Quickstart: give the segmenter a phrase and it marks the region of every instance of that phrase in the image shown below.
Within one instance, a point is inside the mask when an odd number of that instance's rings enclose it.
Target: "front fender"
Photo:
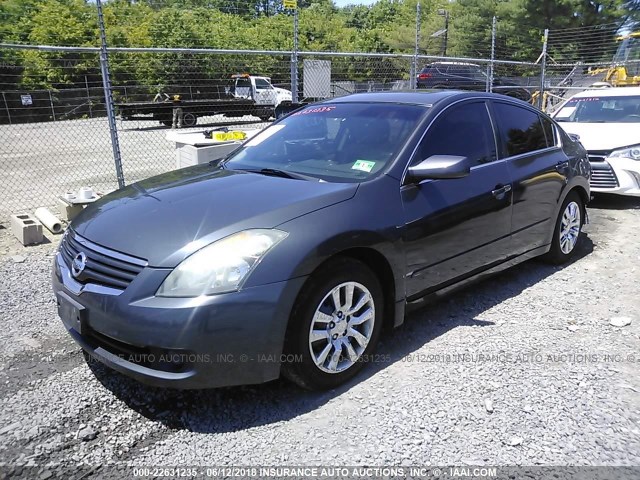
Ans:
[[[393,273],[395,289],[395,300],[399,301],[405,298],[405,257],[400,235],[401,231],[398,223],[402,218],[398,181],[389,177],[383,177],[369,183],[377,183],[377,186],[361,185],[354,197],[346,201],[320,209],[278,225],[277,228],[288,233],[287,238],[269,252],[251,275],[245,285],[249,287],[310,275],[322,264],[333,257],[353,248],[370,249],[383,256]]]

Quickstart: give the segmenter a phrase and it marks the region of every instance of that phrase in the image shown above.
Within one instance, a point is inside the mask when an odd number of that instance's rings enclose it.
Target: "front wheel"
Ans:
[[[581,238],[581,230],[584,223],[584,204],[578,193],[574,191],[568,194],[561,207],[556,223],[550,250],[543,258],[550,263],[557,264],[561,264],[570,260],[575,254]]]
[[[304,388],[313,390],[334,388],[350,379],[361,370],[377,343],[382,328],[383,294],[378,278],[366,265],[354,259],[342,258],[331,261],[314,273],[303,289],[292,311],[285,346],[285,354],[296,360],[283,365],[283,375]]]

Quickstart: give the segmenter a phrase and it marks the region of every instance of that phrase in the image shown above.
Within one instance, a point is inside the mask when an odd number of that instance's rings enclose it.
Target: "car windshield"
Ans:
[[[558,112],[554,117],[556,121],[563,122],[596,123],[640,123],[640,96],[604,96],[600,97],[596,95],[590,97],[574,98],[568,101]]]
[[[263,173],[289,173],[299,179],[302,175],[330,182],[360,182],[371,179],[384,169],[393,160],[426,112],[428,107],[411,105],[359,103],[339,103],[309,106],[292,114],[264,130],[247,142],[223,164],[223,168],[256,171]]]

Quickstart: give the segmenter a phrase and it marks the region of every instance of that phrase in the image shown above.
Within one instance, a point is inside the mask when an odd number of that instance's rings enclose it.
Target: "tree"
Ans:
[[[37,4],[31,15],[29,23],[30,30],[26,37],[28,43],[34,45],[94,46],[96,42],[95,30],[96,18],[91,8],[82,0],[48,0]],[[23,67],[21,85],[30,88],[59,88],[84,83],[85,75],[92,74],[99,70],[96,54],[55,52],[21,51]]]
[[[550,55],[560,61],[609,62],[616,47],[614,39],[623,23],[630,29],[640,18],[640,0],[420,0],[422,12],[419,53],[440,56],[444,49],[445,35],[433,36],[445,28],[445,17],[437,13],[442,8],[448,12],[447,56],[489,59],[491,48],[491,23],[494,16],[498,18],[495,58],[534,61],[540,54],[542,33],[545,28],[551,29]],[[276,50],[290,50],[293,45],[291,12],[283,8],[283,0],[108,0],[103,3],[108,45],[118,47],[165,47]],[[371,6],[353,5],[338,9],[331,0],[299,0],[299,46],[300,50],[413,54],[415,47],[416,0],[380,0]],[[201,55],[182,53],[132,53],[110,52],[113,85],[143,85],[152,90],[158,85],[185,85],[225,78],[239,71],[266,74],[284,82],[290,75],[289,55]],[[20,43],[97,47],[99,43],[95,0],[0,0],[0,14],[4,20],[0,41]],[[101,80],[96,54],[2,50],[0,56],[4,66],[0,71],[0,79],[6,86],[51,88],[84,84],[85,79]],[[346,78],[368,79],[386,76],[408,77],[409,61],[385,58],[343,58],[333,57],[334,71]]]

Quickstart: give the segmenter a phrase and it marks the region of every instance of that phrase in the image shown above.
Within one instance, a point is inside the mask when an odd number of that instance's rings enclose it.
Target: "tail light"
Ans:
[[[418,79],[424,80],[432,77],[432,75],[428,73],[421,73],[418,75]]]

